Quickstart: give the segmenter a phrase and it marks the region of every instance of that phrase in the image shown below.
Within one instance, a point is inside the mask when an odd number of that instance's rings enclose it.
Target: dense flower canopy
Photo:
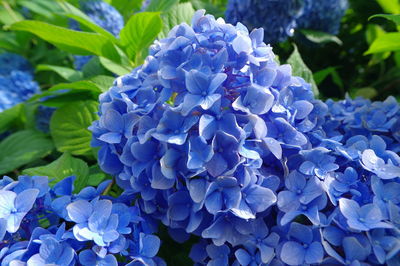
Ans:
[[[81,0],[80,5],[82,10],[94,23],[103,28],[111,33],[115,36],[118,36],[120,32],[124,25],[124,20],[121,14],[112,6],[105,2],[101,0]],[[76,69],[80,70],[88,63],[92,56],[74,56],[74,62]],[[75,30],[81,30],[79,24],[75,21],[71,21],[70,27]]]
[[[170,228],[173,239],[186,239],[188,234],[200,235],[203,240],[192,248],[191,257],[198,264],[223,265],[227,262],[242,265],[266,263],[297,265],[323,263],[392,263],[399,259],[400,242],[399,238],[400,212],[399,197],[400,157],[396,154],[400,147],[400,110],[396,100],[390,97],[384,102],[371,102],[363,99],[323,102],[314,98],[311,86],[299,77],[292,76],[290,66],[276,63],[271,47],[263,42],[263,30],[255,29],[251,33],[241,24],[234,26],[199,11],[193,16],[192,27],[182,24],[172,29],[167,38],[154,42],[144,63],[127,75],[117,78],[110,90],[100,96],[100,119],[91,126],[94,146],[100,147],[99,163],[103,170],[115,176],[128,197],[138,197],[140,209]]]
[[[33,80],[33,70],[29,63],[26,59],[19,55],[11,53],[2,53],[0,56],[0,112],[10,108],[18,104],[27,100],[32,96],[40,91],[38,84]]]
[[[71,176],[64,179],[51,188],[47,177],[35,176],[20,176],[17,182],[7,176],[0,180],[0,257],[1,265],[114,265],[118,265],[115,255],[125,255],[126,262],[132,265],[165,265],[163,261],[155,256],[160,245],[160,240],[154,235],[149,220],[145,223],[137,206],[132,205],[132,200],[121,197],[117,199],[101,195],[111,181],[106,181],[98,186],[98,188],[86,187],[77,194],[73,194],[75,177]]]

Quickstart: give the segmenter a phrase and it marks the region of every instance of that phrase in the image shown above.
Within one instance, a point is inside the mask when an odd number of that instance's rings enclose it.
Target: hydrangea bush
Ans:
[[[100,148],[98,156],[100,166],[106,172],[116,177],[117,184],[124,189],[124,197],[137,200],[137,207],[142,214],[167,226],[172,237],[182,243],[192,234],[201,237],[200,242],[193,246],[190,256],[197,265],[259,265],[349,264],[353,265],[372,264],[396,265],[400,258],[400,182],[400,159],[398,155],[400,136],[400,114],[398,102],[392,96],[383,102],[372,102],[360,98],[353,100],[348,98],[340,102],[315,100],[310,84],[293,75],[289,65],[279,65],[270,46],[263,43],[264,33],[260,28],[250,32],[240,23],[234,26],[198,10],[193,18],[191,27],[184,23],[173,28],[167,38],[157,41],[151,46],[144,64],[133,70],[130,74],[117,78],[111,88],[100,97],[100,118],[90,128],[93,133],[92,145]]]
[[[118,265],[116,256],[124,256],[124,265],[165,265],[161,259],[156,257],[160,243],[159,237],[153,235],[154,227],[150,222],[142,217],[140,209],[134,205],[132,199],[125,197],[115,198],[101,195],[112,180],[105,181],[96,188],[92,187],[86,187],[77,194],[73,193],[75,176],[68,177],[59,182],[54,186],[50,188],[48,178],[39,176],[20,176],[17,181],[6,176],[0,180],[0,265]]]
[[[94,23],[103,28],[111,33],[115,36],[118,36],[120,32],[124,25],[124,20],[122,16],[114,7],[107,3],[103,1],[99,0],[81,0],[80,5],[82,10]],[[81,70],[90,60],[93,56],[74,56],[74,64],[77,70]],[[70,20],[70,28],[76,30],[81,30],[80,25],[74,20]]]

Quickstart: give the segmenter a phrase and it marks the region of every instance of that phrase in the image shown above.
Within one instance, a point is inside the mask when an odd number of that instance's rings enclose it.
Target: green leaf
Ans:
[[[50,122],[50,131],[57,148],[60,152],[69,152],[74,155],[86,155],[90,156],[92,148],[91,149],[90,143],[92,135],[88,128],[94,120],[98,119],[97,113],[98,109],[98,103],[95,101],[78,101],[80,102],[69,103],[55,111]]]
[[[149,46],[154,40],[162,29],[162,21],[159,12],[142,12],[132,16],[129,20],[125,26],[121,31],[120,36],[122,44],[125,47],[128,54],[131,59],[134,59],[134,56],[138,57],[138,55],[141,51]]]
[[[90,81],[96,84],[101,90],[103,92],[107,91],[113,84],[113,83],[115,79],[114,77],[102,75],[100,75],[95,77],[94,77],[90,79]]]
[[[31,168],[26,169],[21,172],[25,175],[36,176],[47,176],[51,180],[50,185],[54,185],[65,178],[71,176],[76,176],[75,185],[86,182],[86,181],[82,182],[82,180],[86,180],[88,176],[89,172],[89,168],[87,164],[83,160],[75,158],[68,153],[64,153],[56,160],[47,165]]]
[[[40,21],[25,20],[20,22],[15,23],[10,26],[11,30],[30,32],[51,43],[61,49],[74,54],[88,55],[92,55],[92,54],[105,57],[116,62],[120,62],[120,57],[116,49],[110,40],[103,36],[97,33],[92,33],[76,31],[42,22]]]
[[[87,28],[102,35],[107,38],[114,43],[116,43],[119,41],[112,34],[103,28],[94,23],[87,15],[77,8],[70,4],[66,2],[60,2],[60,5],[64,8],[65,12],[61,14],[67,17],[73,19],[77,21],[82,25]]]
[[[177,5],[172,9],[165,13],[161,15],[163,23],[163,29],[161,33],[159,34],[159,38],[165,38],[168,34],[168,33],[173,27],[182,23],[185,22],[190,25],[191,21],[192,18],[195,11],[191,3],[182,3]]]
[[[87,185],[96,187],[97,186],[103,181],[108,178],[110,178],[110,176],[109,176],[102,171],[98,165],[94,165],[90,167],[89,171],[89,175],[87,179]]]
[[[1,133],[5,131],[11,127],[14,123],[16,119],[20,117],[23,109],[23,105],[21,104],[19,104],[15,106],[2,112],[0,112],[0,133]]]
[[[108,59],[103,57],[99,57],[100,62],[102,66],[111,72],[119,76],[127,74],[131,72],[132,71],[132,67],[119,64],[115,63],[112,61]]]
[[[9,25],[18,21],[20,21],[24,19],[22,15],[14,10],[10,8],[9,4],[6,8],[0,6],[0,22],[5,25]]]
[[[377,90],[373,88],[369,87],[366,88],[356,89],[354,93],[352,93],[352,97],[358,97],[360,96],[367,99],[371,99],[377,96],[378,94]]]
[[[44,157],[51,153],[54,147],[52,141],[43,134],[33,130],[26,130],[15,133],[3,140],[0,144],[0,174],[4,174],[14,170],[22,166]]]
[[[20,1],[19,4],[32,12],[42,16],[48,19],[54,17],[55,13],[61,11],[56,1],[40,0],[30,1],[32,0],[27,0],[25,1]]]
[[[372,18],[381,17],[386,19],[392,21],[398,26],[400,25],[400,16],[399,14],[395,15],[387,14],[378,14],[374,15],[370,17],[369,18],[370,21]]]
[[[69,94],[79,94],[84,93],[92,95],[93,99],[97,99],[102,90],[97,84],[89,80],[85,80],[81,81],[77,81],[72,83],[60,83],[52,87],[48,90],[39,94],[33,96],[29,101],[36,101],[45,97],[53,96],[43,102],[51,101],[56,97],[65,96]]]
[[[180,1],[178,0],[152,0],[148,6],[146,10],[147,11],[154,12],[158,11],[165,12],[171,9]]]
[[[103,75],[109,72],[101,65],[99,57],[95,56],[93,56],[83,67],[81,71],[83,72],[83,76],[86,78],[91,77],[98,75]]]
[[[365,55],[384,52],[389,52],[396,51],[400,50],[400,33],[387,33],[377,37],[377,38],[371,45],[369,49],[365,53]]]
[[[336,67],[328,67],[313,74],[314,79],[317,85],[319,85],[329,76],[331,76],[333,81],[337,85],[342,89],[344,89],[344,85],[336,69]]]
[[[112,0],[111,3],[111,5],[115,7],[123,16],[125,20],[129,20],[127,19],[136,11],[140,10],[142,5],[143,0],[128,0],[130,1],[124,0]]]
[[[290,57],[288,58],[287,63],[291,65],[292,67],[292,74],[295,76],[299,76],[303,78],[306,82],[310,83],[315,96],[318,97],[319,93],[319,91],[315,81],[314,80],[313,75],[311,71],[304,62],[297,48],[297,46],[294,46],[294,50]]]
[[[377,0],[377,1],[385,12],[395,14],[399,14],[400,12],[400,1],[398,0]]]
[[[37,72],[46,71],[52,71],[56,73],[66,80],[71,82],[79,80],[83,78],[82,72],[80,72],[70,68],[60,66],[41,64],[40,64],[36,66],[36,70]]]
[[[304,29],[300,31],[303,35],[304,34],[307,39],[315,43],[324,43],[333,42],[339,45],[341,45],[343,44],[341,40],[337,37],[334,35],[329,34],[324,32],[317,31],[305,29]]]

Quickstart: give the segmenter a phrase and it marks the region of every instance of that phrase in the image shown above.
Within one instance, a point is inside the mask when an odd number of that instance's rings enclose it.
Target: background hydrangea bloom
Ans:
[[[107,3],[101,0],[81,0],[80,5],[82,10],[94,23],[108,31],[114,35],[114,36],[118,36],[120,32],[124,25],[124,21],[122,16],[114,7]],[[74,56],[74,64],[77,70],[81,70],[90,60],[93,56]],[[82,30],[77,22],[72,20],[70,23],[70,28],[76,30]]]
[[[230,23],[235,24],[239,22],[244,24],[250,29],[261,27],[265,28],[265,41],[268,43],[275,43],[285,41],[287,37],[292,36],[297,25],[296,20],[302,13],[302,2],[295,0],[283,0],[279,1],[273,0],[265,0],[267,1],[259,0],[229,0],[226,12],[226,20]]]
[[[299,28],[309,29],[321,31],[336,35],[339,31],[340,26],[340,22],[344,14],[348,7],[348,0],[305,0],[304,10],[302,15],[297,21]]]
[[[40,91],[38,84],[33,80],[33,70],[30,65],[28,61],[24,58],[22,56],[10,53],[4,53],[0,55],[0,112],[10,108],[17,104],[18,104],[27,100],[32,96]]]

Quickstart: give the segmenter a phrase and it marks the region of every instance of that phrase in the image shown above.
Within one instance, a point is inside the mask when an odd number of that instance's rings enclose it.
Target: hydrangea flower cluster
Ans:
[[[305,4],[303,14],[298,20],[298,24],[299,28],[311,29],[326,32],[335,35],[339,33],[340,26],[340,22],[345,12],[348,8],[348,0],[321,0],[317,1],[313,0],[305,0]]]
[[[90,187],[86,187],[77,194],[71,193],[74,189],[73,184],[75,177],[72,176],[64,179],[50,189],[48,177],[34,176],[20,176],[16,182],[7,176],[0,180],[0,265],[118,265],[116,256],[123,256],[127,265],[166,265],[163,261],[155,256],[160,245],[160,240],[152,234],[153,230],[151,223],[143,218],[138,207],[132,204],[132,200],[125,198],[112,198],[101,194],[112,180],[101,183],[97,189]]]
[[[253,0],[229,0],[225,16],[228,22],[235,24],[239,21],[251,29],[259,27],[263,27],[265,31],[265,41],[268,43],[276,43],[285,41],[288,37],[292,36],[296,28],[311,29],[326,32],[332,34],[337,34],[340,26],[340,21],[348,7],[348,0]]]
[[[323,102],[314,98],[311,86],[299,77],[292,76],[290,65],[280,65],[275,61],[272,48],[264,43],[263,29],[256,29],[250,32],[240,23],[234,26],[198,10],[194,15],[191,27],[184,23],[173,28],[167,38],[157,41],[151,46],[144,64],[127,75],[117,78],[110,90],[100,96],[100,119],[91,126],[94,146],[99,147],[99,163],[104,171],[114,176],[127,197],[137,198],[140,211],[169,227],[171,236],[181,242],[193,234],[201,237],[201,241],[193,246],[190,256],[197,265],[273,265],[338,264],[360,265],[365,263],[394,265],[400,258],[400,159],[400,107],[392,96],[383,102],[372,102],[363,99]]]
[[[0,112],[10,108],[17,104],[22,102],[28,100],[31,96],[40,91],[38,84],[33,80],[33,71],[29,63],[26,59],[19,55],[11,53],[2,53],[0,56]]]
[[[124,20],[122,16],[114,7],[107,3],[101,0],[81,0],[80,3],[81,10],[96,24],[101,27],[113,34],[114,36],[118,36],[120,32],[124,25]],[[76,69],[80,70],[88,63],[92,56],[74,56],[74,64]],[[71,29],[80,31],[81,29],[79,25],[76,21],[72,20],[70,23],[70,27]]]
[[[284,42],[288,37],[292,36],[297,25],[296,20],[301,16],[303,7],[302,1],[296,0],[229,0],[228,3],[226,13],[225,15],[227,22],[234,24],[239,22],[244,24],[250,29],[261,27],[263,27],[265,31],[265,41],[268,43]]]

